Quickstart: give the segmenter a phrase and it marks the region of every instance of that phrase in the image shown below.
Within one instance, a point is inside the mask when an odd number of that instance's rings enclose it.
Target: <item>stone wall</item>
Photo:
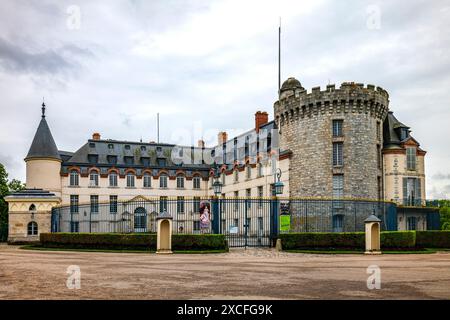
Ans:
[[[320,88],[313,88],[312,93],[308,93],[304,90],[291,90],[282,94],[282,99],[274,105],[275,120],[280,130],[280,146],[282,150],[290,149],[293,153],[290,163],[290,197],[332,197],[332,188],[333,174],[344,174],[344,198],[359,198],[378,199],[378,179],[382,182],[382,172],[378,157],[381,159],[382,137],[382,124],[388,112],[389,98],[388,94],[385,90],[369,85],[365,87],[361,84],[345,83],[338,89],[333,85],[328,85],[326,91],[320,91]],[[332,154],[334,142],[343,142],[344,165],[340,167],[333,167]],[[335,118],[343,120],[343,137],[333,139],[332,132],[332,122]]]

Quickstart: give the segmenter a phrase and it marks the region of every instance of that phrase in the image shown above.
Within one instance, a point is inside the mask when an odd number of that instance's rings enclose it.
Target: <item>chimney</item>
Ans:
[[[228,136],[226,132],[219,132],[218,137],[218,144],[221,145],[227,141],[228,140]]]
[[[198,140],[198,147],[200,148],[204,148],[205,147],[205,143],[204,140],[200,140],[202,139]]]
[[[101,136],[100,133],[96,133],[98,132],[94,133],[93,132],[92,139],[95,140],[100,140]]]
[[[268,113],[266,112],[257,111],[255,114],[255,129],[257,133],[259,132],[259,128],[263,125],[267,123],[268,123]]]

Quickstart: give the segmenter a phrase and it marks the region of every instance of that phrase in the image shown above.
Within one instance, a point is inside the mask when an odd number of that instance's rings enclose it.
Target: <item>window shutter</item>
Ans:
[[[407,200],[408,196],[407,191],[407,178],[403,178],[403,204],[407,204]]]
[[[421,203],[421,182],[420,178],[417,178],[416,181],[416,193],[415,197],[419,203],[417,204],[420,205]]]

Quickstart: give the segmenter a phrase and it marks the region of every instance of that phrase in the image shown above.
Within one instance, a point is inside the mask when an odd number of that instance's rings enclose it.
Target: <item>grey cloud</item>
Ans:
[[[36,74],[55,74],[66,73],[74,70],[80,67],[80,65],[75,59],[77,58],[70,59],[71,56],[94,57],[93,53],[87,49],[81,48],[73,44],[65,45],[57,49],[49,49],[42,52],[30,52],[0,37],[0,64],[5,70],[19,73]]]
[[[436,173],[438,174],[434,174],[432,177],[433,180],[450,180],[450,173],[448,174],[440,173]]]

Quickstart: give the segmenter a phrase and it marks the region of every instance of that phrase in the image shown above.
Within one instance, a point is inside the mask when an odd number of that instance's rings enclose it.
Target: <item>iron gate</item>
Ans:
[[[364,221],[370,214],[376,214],[382,221],[382,230],[397,230],[397,213],[395,204],[375,201],[347,200],[279,199],[267,198],[186,198],[182,197],[172,198],[161,197],[152,199],[139,196],[128,201],[117,202],[82,204],[76,204],[54,208],[52,212],[52,232],[76,232],[103,233],[107,232],[128,233],[156,233],[156,217],[160,212],[169,212],[173,218],[173,234],[197,234],[204,233],[225,234],[230,247],[258,247],[273,246],[279,232],[345,232],[364,231]],[[204,204],[208,204],[211,220],[207,228],[203,230],[200,218],[200,211]],[[281,228],[279,220],[284,221]]]

